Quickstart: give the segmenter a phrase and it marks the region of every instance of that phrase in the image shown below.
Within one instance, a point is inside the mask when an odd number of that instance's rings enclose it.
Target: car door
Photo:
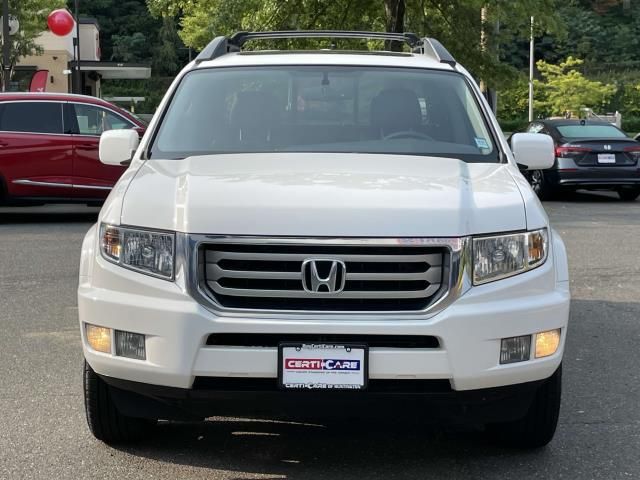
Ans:
[[[7,195],[12,198],[37,197],[66,198],[70,195],[72,187],[71,174],[72,176],[73,149],[70,137],[64,134],[62,101],[20,100],[0,102],[0,180],[4,181]]]
[[[74,197],[105,198],[113,186],[127,167],[105,165],[100,162],[98,153],[100,136],[104,131],[115,129],[128,129],[137,127],[131,121],[113,111],[98,105],[82,103],[69,102],[66,107],[65,117],[72,126],[72,138],[74,154],[72,179]]]

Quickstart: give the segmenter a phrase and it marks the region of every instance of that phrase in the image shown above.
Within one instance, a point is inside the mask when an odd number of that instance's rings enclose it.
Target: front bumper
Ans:
[[[439,348],[370,348],[369,375],[370,380],[416,381],[421,380],[447,380],[452,390],[458,391],[490,388],[538,381],[550,377],[561,363],[566,334],[570,296],[566,268],[566,255],[560,237],[552,234],[553,244],[548,261],[543,266],[518,276],[472,288],[450,306],[432,317],[421,319],[406,319],[389,316],[366,320],[349,318],[314,320],[284,316],[280,318],[263,318],[248,314],[227,316],[207,310],[187,293],[180,271],[173,283],[126,270],[105,261],[95,253],[95,228],[85,238],[78,296],[79,313],[85,358],[93,369],[103,377],[159,386],[191,389],[196,378],[216,378],[275,379],[277,375],[277,348],[238,346],[206,346],[207,338],[214,333],[245,334],[271,334],[348,335],[355,338],[359,335],[427,335],[439,338]],[[532,334],[557,328],[562,330],[561,343],[555,355],[507,365],[498,364],[501,338]],[[146,360],[140,361],[94,351],[87,345],[84,323],[146,335]]]

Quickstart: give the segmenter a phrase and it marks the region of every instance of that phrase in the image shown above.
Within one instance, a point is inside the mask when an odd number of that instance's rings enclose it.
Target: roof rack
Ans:
[[[455,59],[447,49],[436,39],[426,37],[422,39],[422,44],[414,50],[419,50],[415,53],[421,53],[430,56],[439,62],[448,64],[455,68],[456,63],[457,63]]]
[[[340,38],[363,39],[372,39],[398,41],[405,42],[411,47],[417,46],[421,41],[419,37],[412,33],[393,33],[379,32],[357,31],[323,30],[294,30],[290,31],[252,32],[238,32],[231,36],[229,42],[241,48],[247,41],[259,39],[281,39],[304,38]]]
[[[195,59],[196,63],[214,59],[231,52],[239,52],[246,42],[253,40],[277,39],[312,38],[337,38],[360,39],[370,39],[396,41],[404,42],[416,53],[427,55],[439,62],[455,66],[457,62],[448,51],[438,40],[431,38],[421,38],[413,33],[400,33],[332,30],[291,30],[287,31],[255,32],[238,32],[229,37],[220,36],[213,39]]]

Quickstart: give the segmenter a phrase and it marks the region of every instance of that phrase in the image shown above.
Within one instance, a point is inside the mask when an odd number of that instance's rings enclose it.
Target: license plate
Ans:
[[[598,154],[598,163],[605,164],[615,164],[616,162],[616,158],[615,154]]]
[[[362,390],[366,388],[368,376],[368,349],[366,345],[358,344],[320,344],[288,343],[279,345],[278,372],[280,388],[288,390]]]

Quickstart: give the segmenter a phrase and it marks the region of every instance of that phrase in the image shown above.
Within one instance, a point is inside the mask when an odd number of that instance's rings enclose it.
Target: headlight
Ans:
[[[175,235],[170,233],[120,227],[101,224],[101,253],[106,260],[132,270],[169,280],[174,278],[174,255]]]
[[[536,231],[496,236],[473,238],[473,283],[477,285],[497,280],[515,275],[537,267],[546,261],[548,250],[548,237],[547,228]]]

